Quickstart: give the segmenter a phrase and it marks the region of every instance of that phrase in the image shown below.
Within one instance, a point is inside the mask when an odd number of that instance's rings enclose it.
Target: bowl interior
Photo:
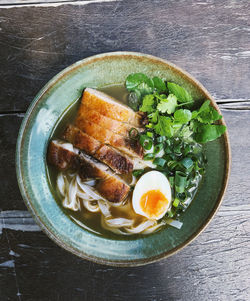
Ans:
[[[212,217],[219,205],[226,186],[229,170],[229,150],[227,134],[216,140],[207,144],[205,150],[208,161],[206,172],[195,198],[185,213],[182,214],[180,219],[183,223],[183,227],[179,230],[169,227],[151,235],[136,239],[127,239],[122,240],[108,239],[89,232],[80,227],[66,216],[55,200],[49,186],[46,170],[46,153],[49,139],[55,125],[62,114],[81,94],[84,87],[98,88],[106,85],[123,83],[128,74],[135,72],[142,72],[150,76],[159,76],[177,83],[186,88],[196,101],[212,97],[201,85],[186,73],[175,66],[155,57],[137,53],[127,53],[121,52],[98,55],[78,62],[64,70],[51,80],[38,94],[29,108],[20,130],[17,147],[17,173],[20,189],[26,204],[33,214],[35,218],[47,235],[64,248],[81,257],[101,263],[119,265],[138,265],[148,263],[173,253],[191,241],[204,227]]]

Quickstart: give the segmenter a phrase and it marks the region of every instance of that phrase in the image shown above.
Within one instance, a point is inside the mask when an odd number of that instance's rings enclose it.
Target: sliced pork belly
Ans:
[[[77,155],[74,151],[73,146],[72,144],[63,142],[63,141],[58,140],[54,140],[52,141],[51,141],[48,147],[47,158],[49,163],[55,166],[60,170],[66,170],[73,167],[77,165]]]
[[[81,153],[81,160],[80,177],[84,179],[87,178],[98,178],[97,183],[95,187],[99,194],[111,202],[118,203],[124,200],[127,196],[130,190],[130,188],[121,178],[116,175],[105,165],[95,160],[91,157]]]
[[[133,157],[137,157],[142,158],[143,156],[143,149],[140,144],[138,140],[135,140],[124,137],[104,128],[93,122],[86,119],[81,119],[80,123],[76,121],[76,126],[84,132],[91,136],[97,140],[105,144],[108,144]]]
[[[96,183],[95,188],[100,195],[109,201],[117,203],[123,201],[127,196],[130,188],[120,177],[116,175],[105,165],[99,162],[86,154],[80,152],[80,150],[73,148],[73,144],[64,143],[58,140],[51,141],[49,146],[47,155],[49,163],[55,166],[60,170],[73,169],[78,171],[81,178],[84,179],[92,178],[96,179]]]
[[[88,154],[91,155],[102,162],[108,165],[112,169],[116,172],[120,174],[125,174],[133,171],[133,164],[132,160],[125,155],[116,150],[109,146],[103,144],[74,126],[70,124],[66,129],[63,135],[63,138],[71,143],[76,147],[82,150]]]
[[[142,123],[142,117],[139,113],[135,112],[129,107],[118,102],[113,98],[104,93],[91,88],[86,88],[83,93],[81,103],[88,107],[88,108],[97,112],[112,119],[128,123],[136,127],[140,127]]]
[[[135,127],[130,124],[115,120],[108,117],[99,113],[98,111],[90,109],[88,106],[86,106],[84,102],[81,104],[77,114],[76,123],[79,125],[82,121],[83,120],[89,120],[92,122],[97,124],[102,127],[121,135],[122,136],[129,137],[129,133],[131,129],[135,128],[138,132],[141,132],[145,129],[141,128]]]

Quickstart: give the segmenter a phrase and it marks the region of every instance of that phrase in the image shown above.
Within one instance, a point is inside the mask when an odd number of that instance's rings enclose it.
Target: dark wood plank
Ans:
[[[98,53],[121,50],[130,50],[148,53],[170,60],[188,71],[200,80],[216,98],[239,98],[248,99],[250,92],[249,78],[250,62],[250,36],[249,28],[250,20],[249,16],[250,4],[249,0],[237,1],[181,1],[147,0],[143,1],[132,0],[126,1],[98,2],[83,5],[64,5],[56,7],[30,7],[1,9],[0,14],[0,85],[1,89],[0,98],[0,111],[25,111],[37,92],[51,77],[70,64],[78,60]]]
[[[134,268],[117,268],[101,266],[80,259],[70,254],[57,246],[42,233],[25,211],[22,200],[16,191],[16,197],[9,201],[7,192],[13,190],[17,190],[16,183],[9,181],[5,182],[6,188],[6,194],[1,195],[5,210],[0,213],[0,217],[2,234],[0,244],[0,291],[2,300],[18,300],[17,293],[20,292],[20,300],[100,300],[105,301],[116,300],[248,300],[250,293],[249,279],[250,261],[250,207],[249,203],[250,193],[250,186],[248,174],[250,167],[249,154],[250,140],[250,110],[234,110],[222,109],[229,131],[232,150],[232,172],[227,192],[223,203],[219,211],[207,229],[190,245],[172,257],[147,266]],[[0,128],[7,130],[7,124],[15,124],[8,133],[15,132],[19,125],[22,116],[15,114],[0,117]],[[5,149],[10,153],[14,153],[14,142],[17,136],[13,135],[10,139],[5,138]],[[7,160],[0,159],[2,165],[14,179],[15,175],[14,166],[10,166]]]
[[[18,132],[24,114],[10,114],[4,115],[0,114],[0,129],[1,133],[0,138],[0,162],[1,166],[0,171],[1,186],[0,193],[0,210],[24,210],[25,206],[21,199],[22,199],[19,190],[16,179],[15,168],[15,151],[16,143]]]

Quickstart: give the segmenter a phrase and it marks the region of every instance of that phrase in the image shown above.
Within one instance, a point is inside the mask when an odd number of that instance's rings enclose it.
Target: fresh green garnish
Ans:
[[[139,137],[139,133],[137,129],[135,128],[131,128],[129,132],[129,137],[132,139],[137,139]]]
[[[175,110],[177,105],[177,99],[175,95],[173,94],[169,94],[168,97],[163,97],[163,95],[160,99],[160,103],[157,106],[157,110],[162,113],[166,113],[171,114],[176,111]]]
[[[226,126],[222,125],[206,124],[202,124],[197,127],[194,138],[198,143],[205,143],[209,141],[212,141],[216,139],[226,132]]]
[[[152,94],[148,94],[150,95],[146,95],[143,99],[142,106],[140,107],[140,111],[150,113],[155,111],[155,109],[153,107],[155,102],[154,99],[154,95]]]
[[[188,122],[192,119],[192,114],[190,110],[186,109],[180,109],[176,111],[175,110],[174,117],[175,121],[178,123],[184,124]]]
[[[153,77],[152,79],[154,84],[154,88],[160,93],[162,92],[166,92],[167,89],[166,86],[165,82],[160,78],[158,77]]]
[[[182,103],[187,102],[192,102],[193,100],[191,96],[187,91],[187,90],[180,86],[174,83],[168,82],[167,85],[169,92],[173,94],[177,97],[178,101]]]
[[[206,159],[203,153],[203,149],[201,144],[214,140],[221,136],[226,130],[225,126],[217,123],[222,117],[211,104],[210,100],[206,100],[198,109],[194,109],[194,101],[191,94],[183,87],[173,82],[167,82],[158,77],[150,78],[144,74],[140,73],[129,74],[126,80],[126,88],[130,92],[128,102],[129,106],[134,109],[146,113],[148,122],[145,133],[141,134],[138,133],[140,143],[145,150],[144,160],[151,160],[155,167],[155,169],[160,171],[168,177],[172,190],[174,200],[172,204],[172,208],[167,213],[168,217],[173,217],[180,212],[186,209],[189,201],[196,190],[200,179],[205,170]],[[143,169],[133,171],[134,176],[139,176],[143,173]]]

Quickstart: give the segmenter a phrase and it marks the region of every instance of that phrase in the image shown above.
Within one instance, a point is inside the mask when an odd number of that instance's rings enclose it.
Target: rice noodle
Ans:
[[[169,225],[174,227],[178,229],[182,229],[181,228],[183,224],[183,223],[177,220],[174,220],[170,218],[168,218],[167,220],[166,218],[166,223]]]
[[[61,171],[58,175],[57,180],[57,186],[58,190],[62,196],[64,196],[65,190],[65,183],[64,178],[62,173]]]
[[[161,223],[157,223],[156,225],[149,227],[142,232],[142,234],[150,234],[154,232],[164,225],[165,225],[165,222],[159,222]]]
[[[100,210],[98,203],[94,204],[93,205],[93,201],[86,200],[82,199],[83,204],[86,209],[91,212],[99,212]]]
[[[147,167],[153,168],[157,168],[156,167],[155,163],[154,165],[152,161],[148,160],[146,160],[136,159],[138,158],[134,159],[134,169],[143,169]]]
[[[136,227],[130,228],[126,228],[126,231],[132,234],[137,234],[142,232],[149,227],[153,226],[156,222],[157,221],[149,220],[145,220],[147,221],[143,222]]]
[[[106,224],[109,226],[117,228],[124,227],[131,227],[133,225],[134,221],[129,219],[123,218],[114,218],[112,219],[105,219]]]
[[[80,208],[80,203],[78,198],[77,197],[77,185],[75,177],[74,179],[73,177],[69,185],[68,192],[69,193],[66,193],[63,203],[63,206],[66,208],[70,209],[74,211],[78,211]]]
[[[109,209],[109,205],[108,204],[103,202],[99,200],[98,202],[99,206],[99,207],[101,211],[105,218],[106,217],[110,217],[111,215],[111,213]]]
[[[57,176],[57,188],[63,198],[62,206],[66,208],[75,211],[81,210],[81,203],[87,211],[94,213],[101,212],[101,225],[103,228],[116,234],[125,235],[144,234],[148,234],[152,233],[167,223],[168,224],[179,229],[183,224],[177,220],[167,219],[159,223],[154,220],[148,220],[144,219],[134,227],[135,217],[125,218],[116,214],[112,215],[112,207],[122,208],[120,212],[126,212],[127,209],[124,210],[124,204],[128,204],[130,209],[130,196],[125,201],[118,203],[111,203],[96,192],[93,186],[95,185],[95,180],[82,181],[78,174],[61,172]],[[130,184],[133,185],[136,181],[134,175]]]
[[[92,198],[96,200],[101,199],[107,201],[107,200],[95,192],[91,186],[87,185],[84,184],[81,180],[78,174],[76,177],[76,180],[81,189],[91,196]]]

